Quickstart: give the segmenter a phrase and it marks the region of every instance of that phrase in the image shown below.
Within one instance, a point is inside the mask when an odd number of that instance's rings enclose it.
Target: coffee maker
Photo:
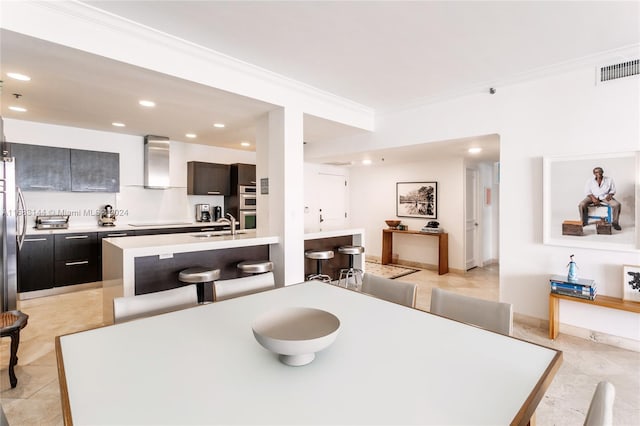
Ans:
[[[195,205],[196,211],[195,218],[197,222],[210,222],[211,220],[210,205],[208,204],[197,204]]]
[[[213,211],[213,220],[214,222],[221,218],[222,217],[222,213],[221,206],[214,206]]]

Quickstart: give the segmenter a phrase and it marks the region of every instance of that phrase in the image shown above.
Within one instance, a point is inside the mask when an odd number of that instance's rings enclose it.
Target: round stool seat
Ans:
[[[342,246],[338,248],[338,252],[342,254],[352,255],[356,255],[364,253],[364,247],[360,246]]]
[[[187,283],[201,283],[214,281],[220,279],[220,270],[203,267],[197,266],[199,267],[194,267],[183,270],[179,273],[179,281]]]
[[[334,253],[333,250],[310,250],[305,252],[305,257],[309,258],[310,259],[323,260],[330,259],[334,257]]]
[[[256,260],[254,261],[245,261],[238,263],[237,267],[240,271],[244,273],[257,274],[269,272],[273,271],[273,262],[266,260]]]

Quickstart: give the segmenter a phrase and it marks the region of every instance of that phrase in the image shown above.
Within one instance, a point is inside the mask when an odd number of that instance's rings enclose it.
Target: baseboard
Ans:
[[[499,264],[499,259],[493,258],[494,259],[489,259],[482,262],[482,267],[484,267]]]
[[[640,341],[596,331],[561,323],[558,332],[598,343],[604,344],[636,352],[640,352]],[[547,334],[549,327],[549,321],[520,314],[514,313],[514,321],[523,324],[533,327],[543,329]]]
[[[17,296],[18,300],[28,300],[43,297],[68,293],[103,287],[102,286],[102,281],[98,281],[96,282],[79,284],[59,287],[56,287],[49,289],[18,293]]]

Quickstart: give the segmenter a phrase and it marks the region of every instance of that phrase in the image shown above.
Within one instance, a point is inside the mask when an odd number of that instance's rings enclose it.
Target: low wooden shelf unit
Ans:
[[[556,338],[559,332],[559,302],[561,299],[575,302],[588,304],[626,311],[640,314],[640,302],[635,302],[613,297],[601,295],[597,295],[594,300],[585,299],[553,293],[549,293],[549,338],[553,340]]]
[[[404,234],[419,235],[439,238],[438,239],[438,271],[439,275],[445,274],[449,272],[448,259],[448,233],[430,233],[415,231],[388,229],[383,229],[382,248],[381,264],[391,264],[393,248],[393,233]]]

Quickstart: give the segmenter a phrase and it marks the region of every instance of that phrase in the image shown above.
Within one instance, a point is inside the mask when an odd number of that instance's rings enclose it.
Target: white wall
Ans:
[[[378,130],[373,136],[363,135],[324,145],[325,154],[356,151],[363,146],[387,147],[453,139],[482,134],[499,134],[501,142],[500,199],[500,299],[513,303],[515,312],[542,319],[548,319],[549,274],[566,274],[565,268],[569,254],[575,254],[581,268],[581,276],[597,280],[599,293],[618,297],[622,296],[622,264],[640,264],[639,251],[617,251],[558,247],[542,244],[542,157],[549,156],[635,151],[640,149],[640,78],[632,77],[606,84],[594,85],[594,67],[584,67],[576,70],[513,86],[499,87],[495,95],[479,94],[408,110],[395,112],[378,118]],[[636,314],[586,306],[568,302],[561,305],[561,322],[579,327],[640,341],[640,317]],[[381,188],[380,197],[353,197],[353,220],[360,220],[379,229],[381,222],[377,209],[385,207],[384,215],[394,215],[386,204],[382,206],[378,199],[393,197],[393,188]],[[372,171],[352,172],[354,187],[360,181],[399,181],[407,171],[403,169],[384,171],[386,179],[381,179]],[[443,176],[434,170],[432,178],[443,182]],[[449,232],[455,231],[455,225],[445,224]],[[451,259],[452,266],[459,264],[460,259]]]
[[[120,153],[120,193],[25,192],[25,198],[30,214],[29,221],[33,225],[36,214],[71,214],[70,222],[72,226],[83,225],[95,225],[98,218],[87,211],[97,211],[106,204],[111,204],[115,209],[127,213],[118,219],[118,223],[145,222],[194,222],[194,204],[207,203],[224,207],[224,196],[195,196],[187,195],[187,161],[202,161],[226,164],[237,163],[255,164],[255,153],[172,141],[171,146],[170,173],[170,189],[162,190],[144,189],[143,184],[143,164],[144,160],[143,137],[11,119],[5,119],[5,134],[9,142],[52,146]]]
[[[351,225],[357,227],[364,227],[366,238],[365,244],[368,255],[381,258],[382,229],[386,227],[385,219],[399,219],[412,230],[420,230],[428,221],[424,219],[396,217],[396,182],[436,181],[438,185],[437,219],[441,226],[449,235],[449,267],[455,269],[464,270],[464,229],[463,225],[464,219],[463,199],[464,189],[464,165],[462,159],[447,162],[426,160],[413,163],[395,164],[352,168],[350,173],[351,189],[350,193]],[[395,234],[393,256],[397,255],[401,260],[437,266],[438,262],[437,239]]]

